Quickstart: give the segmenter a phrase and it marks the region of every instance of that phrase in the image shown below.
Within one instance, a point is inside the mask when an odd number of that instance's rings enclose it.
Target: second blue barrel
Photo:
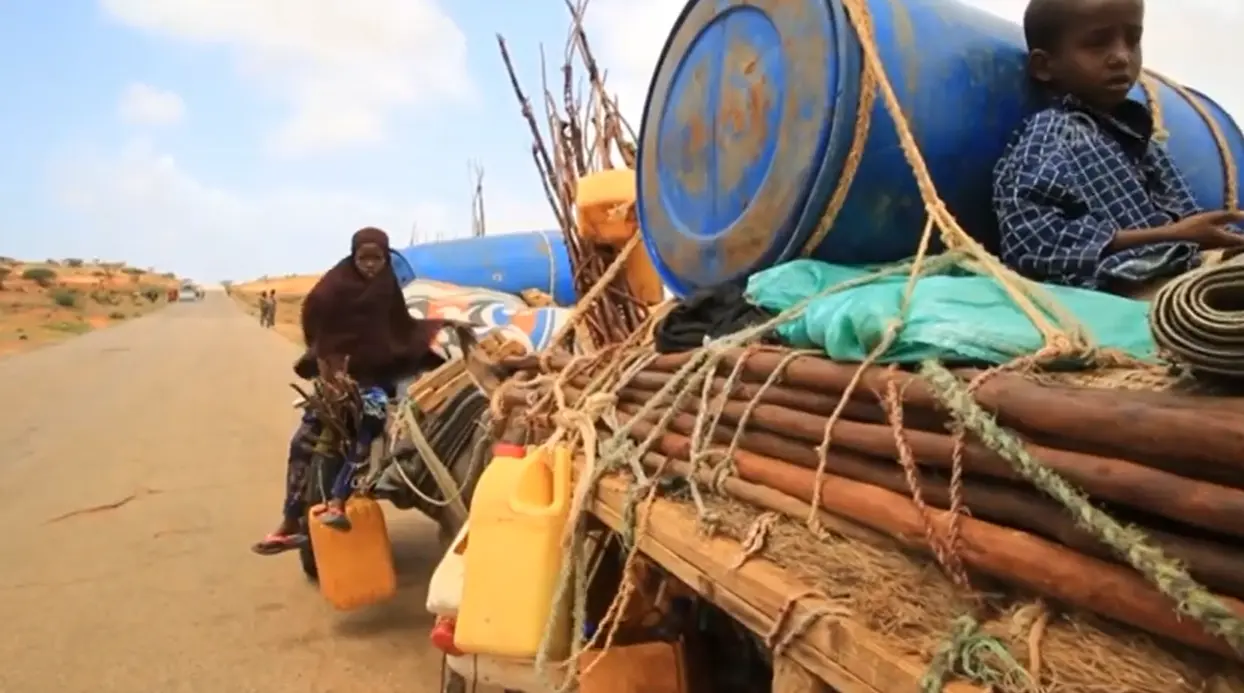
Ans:
[[[417,244],[394,252],[394,268],[400,282],[404,285],[416,278],[442,281],[462,286],[486,288],[516,295],[527,289],[536,289],[549,293],[559,305],[572,305],[576,299],[569,257],[562,233],[558,231],[529,232],[491,235]]]
[[[668,39],[651,84],[643,118],[638,166],[638,213],[645,240],[664,282],[677,294],[734,280],[802,253],[843,174],[860,103],[862,62],[859,40],[840,0],[689,0]],[[1026,75],[1024,40],[1019,26],[953,0],[867,0],[878,51],[942,198],[963,227],[991,248],[996,244],[996,224],[991,206],[991,169],[1014,131],[1041,103]],[[881,97],[877,97],[859,169],[833,228],[810,256],[844,265],[895,261],[913,255],[925,219],[924,206]],[[1171,152],[1204,209],[1222,209],[1225,200],[1223,159],[1206,122],[1180,94],[1162,84],[1157,91]],[[1193,93],[1225,134],[1231,159],[1244,162],[1244,137],[1228,115],[1207,97]]]

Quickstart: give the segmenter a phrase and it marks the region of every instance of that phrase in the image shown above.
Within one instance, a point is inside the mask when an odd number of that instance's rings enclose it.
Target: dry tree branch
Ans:
[[[472,224],[471,229],[473,238],[486,236],[485,210],[483,188],[484,168],[480,163],[471,161],[467,164],[473,180],[472,207]]]
[[[561,228],[565,229],[567,225],[567,221],[560,206],[555,199],[555,194],[552,186],[550,182],[552,175],[542,162],[538,146],[533,144],[531,148],[532,157],[535,164],[540,175],[540,181],[548,203],[554,214]]]
[[[551,172],[555,171],[539,127],[536,121],[530,101],[521,88],[503,37],[498,33],[497,38],[500,51],[514,92],[520,103],[522,115],[528,124],[535,142],[533,146],[533,153],[538,159],[544,171]]]
[[[570,256],[574,285],[582,296],[602,278],[618,250],[584,240],[579,234],[576,204],[578,181],[596,171],[612,168],[619,157],[623,165],[634,168],[636,148],[634,133],[619,112],[617,99],[605,90],[605,73],[599,68],[584,29],[583,18],[589,0],[563,0],[572,20],[559,72],[562,79],[558,98],[550,88],[546,55],[542,45],[539,52],[544,124],[542,128],[529,100],[520,87],[504,38],[498,35],[498,43],[514,91],[533,136],[532,155],[545,196],[562,229]],[[583,306],[585,325],[592,343],[603,346],[623,340],[639,326],[648,310],[633,295],[624,275],[618,276],[591,306]]]

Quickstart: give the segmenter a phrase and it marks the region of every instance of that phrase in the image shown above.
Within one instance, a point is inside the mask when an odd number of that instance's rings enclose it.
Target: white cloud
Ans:
[[[137,139],[115,155],[87,156],[61,162],[52,169],[52,186],[59,199],[82,219],[80,231],[65,240],[80,255],[121,258],[144,266],[155,265],[206,279],[255,276],[267,273],[310,271],[324,268],[346,250],[350,233],[363,226],[374,225],[391,231],[395,244],[404,242],[413,219],[432,227],[446,227],[452,215],[444,203],[425,201],[398,203],[357,193],[305,188],[277,188],[259,191],[236,190],[203,182],[181,167],[174,158],[155,149],[149,142]]]
[[[185,105],[181,97],[175,92],[161,89],[141,82],[136,82],[128,85],[122,93],[117,108],[118,117],[127,124],[145,126],[171,125],[181,121],[185,113]]]
[[[495,234],[541,230],[554,230],[558,228],[552,210],[543,197],[524,197],[510,192],[508,187],[494,186],[491,190],[486,188],[484,194],[487,233]],[[469,228],[469,223],[464,228]]]
[[[183,168],[174,157],[157,150],[149,140],[135,139],[116,154],[93,154],[75,151],[73,158],[57,161],[50,172],[55,197],[82,221],[56,241],[79,255],[122,259],[143,266],[156,266],[206,280],[322,270],[345,252],[351,232],[369,224],[388,230],[395,245],[406,245],[416,222],[419,242],[468,234],[470,227],[469,189],[465,177],[461,200],[397,200],[377,198],[366,193],[314,188],[280,187],[264,190],[237,189],[205,182]],[[485,198],[489,234],[554,228],[544,199],[518,196],[501,184],[488,188],[486,179]]]
[[[682,9],[682,3],[665,0],[594,0],[588,7],[585,23],[585,28],[606,76],[608,90],[617,96],[623,114],[637,134],[641,124],[641,118],[650,81],[669,33]]]
[[[133,27],[184,41],[227,48],[235,54],[241,72],[290,104],[292,115],[273,136],[271,143],[281,153],[300,154],[383,139],[390,114],[396,109],[420,106],[440,100],[465,98],[473,92],[466,63],[466,40],[461,30],[434,0],[284,0],[204,2],[200,0],[99,0],[108,14]]]

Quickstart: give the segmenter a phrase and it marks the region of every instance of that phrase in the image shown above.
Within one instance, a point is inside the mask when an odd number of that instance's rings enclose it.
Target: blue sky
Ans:
[[[159,267],[206,281],[319,270],[340,257],[354,228],[378,224],[404,243],[416,221],[422,239],[465,234],[470,224],[468,159],[483,163],[489,228],[494,232],[548,228],[551,223],[529,155],[530,140],[499,60],[493,34],[506,34],[528,91],[538,87],[538,46],[543,43],[552,65],[559,64],[568,24],[562,0],[458,0],[214,0],[0,0],[0,153],[0,254],[28,258],[97,257]],[[1244,8],[1235,0],[1148,0],[1147,62],[1207,91],[1237,116],[1244,115],[1244,95],[1236,68],[1244,59]],[[655,59],[681,0],[593,0],[587,18],[593,44],[626,113],[636,118]],[[972,0],[975,5],[1017,20],[1025,0]]]
[[[379,224],[404,244],[416,222],[421,239],[465,234],[470,229],[470,161],[482,163],[490,229],[497,232],[552,227],[529,155],[529,136],[505,76],[493,35],[505,33],[527,89],[537,88],[540,44],[557,63],[565,45],[567,14],[561,1],[436,3],[432,0],[268,0],[259,11],[225,0],[215,9],[194,0],[4,0],[0,5],[0,79],[6,93],[0,100],[0,148],[6,159],[0,170],[0,254],[26,258],[97,257],[168,269],[206,280],[318,270],[341,255],[354,228]],[[618,2],[598,0],[604,20]]]

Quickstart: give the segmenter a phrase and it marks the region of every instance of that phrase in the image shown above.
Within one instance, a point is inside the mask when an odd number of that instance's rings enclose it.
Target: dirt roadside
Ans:
[[[278,519],[287,437],[295,422],[290,367],[298,349],[274,332],[264,330],[224,294],[210,294],[203,302],[171,305],[157,313],[33,352],[0,359],[0,402],[15,403],[0,420],[0,561],[0,610],[6,626],[0,636],[0,691],[35,693],[222,693],[421,693],[439,690],[440,658],[426,643],[430,620],[423,607],[427,579],[439,556],[434,525],[413,513],[389,513],[402,590],[393,602],[354,614],[335,613],[302,577],[293,556],[259,558],[247,547]]]

